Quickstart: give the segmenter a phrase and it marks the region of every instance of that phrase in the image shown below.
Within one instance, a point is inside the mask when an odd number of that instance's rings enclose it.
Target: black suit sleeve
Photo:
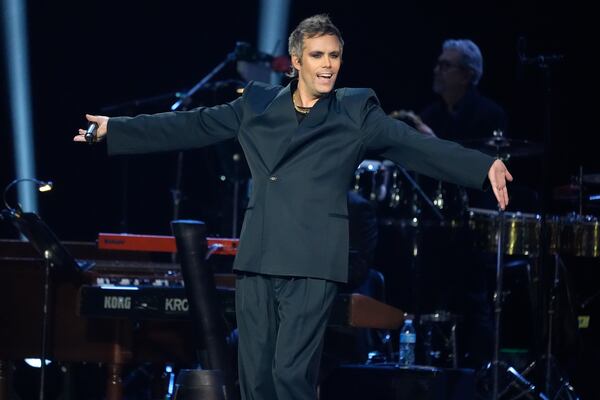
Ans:
[[[238,133],[243,115],[243,98],[239,98],[229,103],[213,107],[201,107],[190,111],[161,113],[152,115],[140,115],[132,118],[128,117],[109,118],[107,139],[108,145],[108,151],[110,155],[144,153],[177,150],[206,146],[226,139],[235,137]]]
[[[494,160],[493,158],[478,151],[465,148],[457,143],[424,135],[402,122],[391,118],[383,112],[372,90],[371,95],[363,104],[361,119],[361,129],[364,135],[363,140],[366,150],[391,160],[407,168],[434,178],[469,187],[482,189],[486,181],[487,174]]]

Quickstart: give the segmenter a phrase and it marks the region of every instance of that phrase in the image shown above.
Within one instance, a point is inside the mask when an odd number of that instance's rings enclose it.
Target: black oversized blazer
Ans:
[[[352,176],[367,151],[396,162],[407,168],[432,177],[469,187],[482,188],[493,159],[477,151],[466,149],[455,143],[425,136],[385,114],[372,90],[344,88],[335,90],[318,101],[304,120],[299,125],[293,105],[291,94],[297,82],[286,86],[274,86],[253,82],[248,85],[241,97],[227,104],[181,112],[110,118],[108,125],[108,149],[110,154],[126,154],[176,150],[205,146],[225,139],[237,137],[245,153],[253,177],[253,189],[242,227],[239,250],[234,264],[235,270],[274,275],[312,277],[342,282],[347,281],[348,233],[347,200],[346,194]]]

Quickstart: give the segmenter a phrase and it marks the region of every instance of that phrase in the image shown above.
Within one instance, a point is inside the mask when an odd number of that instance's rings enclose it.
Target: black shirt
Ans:
[[[457,141],[480,138],[493,137],[493,130],[501,130],[506,134],[507,124],[507,119],[506,114],[500,106],[490,99],[481,95],[476,88],[471,88],[459,102],[455,106],[453,111],[449,112],[445,103],[440,99],[424,109],[420,115],[422,119],[435,133],[440,138]]]

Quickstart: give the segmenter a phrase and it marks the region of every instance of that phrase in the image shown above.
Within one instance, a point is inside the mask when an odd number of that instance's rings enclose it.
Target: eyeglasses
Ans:
[[[460,64],[452,63],[446,60],[438,60],[435,65],[435,67],[439,68],[440,70],[445,71],[451,68],[462,68],[464,67]]]

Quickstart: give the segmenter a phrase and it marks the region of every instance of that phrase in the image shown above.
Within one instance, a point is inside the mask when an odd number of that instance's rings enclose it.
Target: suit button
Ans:
[[[269,179],[270,181],[274,182],[278,180],[278,177],[276,176],[270,176]]]

